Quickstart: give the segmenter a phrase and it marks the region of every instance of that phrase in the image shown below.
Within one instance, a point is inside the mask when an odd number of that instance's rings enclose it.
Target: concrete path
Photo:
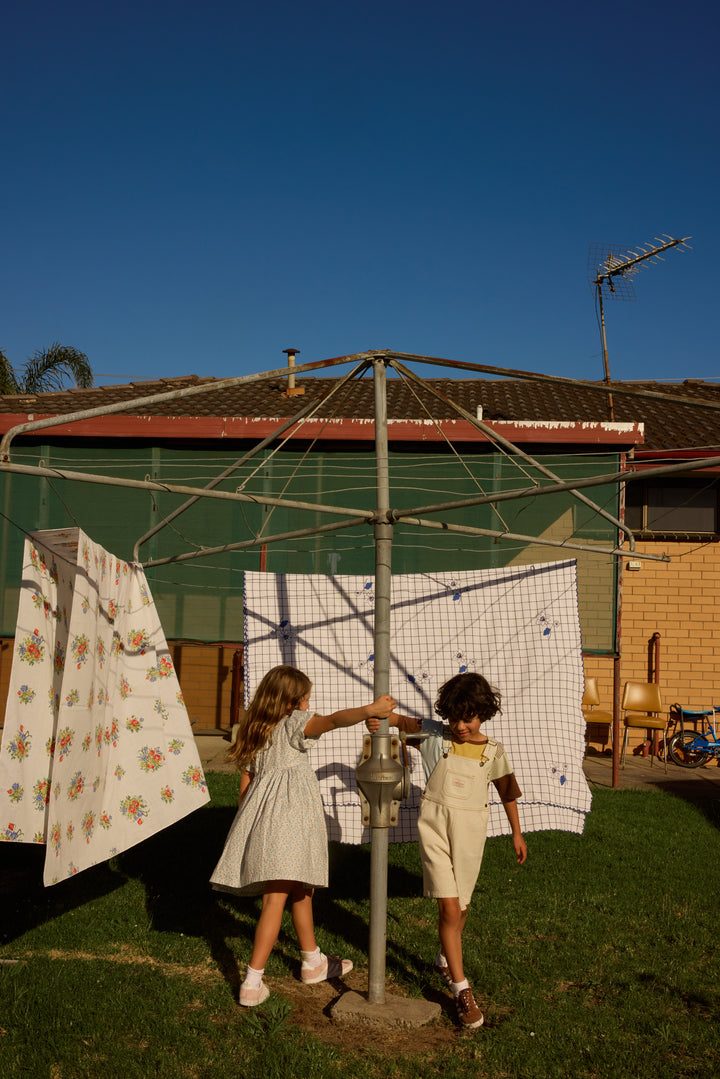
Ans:
[[[689,799],[708,796],[720,797],[720,768],[715,760],[697,769],[682,768],[669,760],[666,773],[662,758],[642,757],[627,755],[625,767],[619,769],[619,788],[649,788],[661,790]],[[584,758],[584,772],[591,786],[612,787],[612,757],[589,754]]]

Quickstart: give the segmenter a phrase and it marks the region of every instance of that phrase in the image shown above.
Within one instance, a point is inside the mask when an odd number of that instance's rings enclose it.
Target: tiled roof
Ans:
[[[615,421],[645,423],[645,447],[656,451],[720,446],[720,409],[704,408],[693,402],[710,401],[720,407],[720,383],[689,380],[680,383],[634,382],[612,383]],[[585,384],[518,379],[475,379],[433,378],[425,381],[475,415],[478,406],[482,406],[484,420],[602,421],[610,419],[606,395]],[[287,379],[279,378],[216,389],[188,397],[126,410],[132,414],[159,416],[290,417],[306,403],[320,400],[339,379],[298,374],[295,382],[306,391],[302,396],[287,396]],[[200,385],[211,387],[220,379],[186,377],[29,395],[0,396],[0,413],[45,415],[63,414]],[[388,417],[394,419],[452,418],[455,414],[450,405],[400,379],[387,379]],[[373,416],[373,387],[371,375],[345,384],[320,411],[320,416],[367,419]],[[648,396],[629,396],[622,392],[627,389],[664,395],[662,400]],[[667,397],[686,397],[688,404],[673,402]]]

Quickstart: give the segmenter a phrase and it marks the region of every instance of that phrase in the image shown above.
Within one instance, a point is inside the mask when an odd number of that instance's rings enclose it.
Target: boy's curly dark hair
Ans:
[[[447,721],[468,720],[476,715],[484,722],[501,712],[501,694],[491,686],[483,676],[475,672],[466,672],[457,675],[445,682],[440,688],[435,705],[435,712]]]

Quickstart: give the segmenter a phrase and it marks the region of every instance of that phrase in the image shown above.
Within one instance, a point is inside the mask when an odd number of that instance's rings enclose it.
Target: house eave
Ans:
[[[287,417],[187,416],[129,415],[116,414],[66,423],[58,416],[58,423],[41,431],[17,436],[45,441],[59,437],[89,439],[132,438],[146,440],[258,440],[272,434]],[[521,444],[549,444],[602,445],[617,448],[640,446],[644,440],[643,422],[623,423],[599,421],[518,420],[486,422],[490,429],[511,442]],[[464,419],[388,419],[388,437],[391,442],[409,442],[432,443],[449,439],[455,443],[487,443],[491,438]],[[315,417],[299,423],[289,434],[290,439],[364,442],[374,441],[375,425],[372,418],[339,418],[327,419]],[[49,414],[33,413],[0,414],[0,434],[29,422],[50,418]]]

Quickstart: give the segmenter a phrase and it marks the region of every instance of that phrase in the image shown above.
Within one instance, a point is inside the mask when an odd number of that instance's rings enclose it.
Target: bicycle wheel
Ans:
[[[691,731],[678,732],[671,737],[668,744],[668,752],[671,760],[680,767],[695,768],[704,765],[712,756],[711,751],[702,747],[708,745],[707,741],[703,736]]]

